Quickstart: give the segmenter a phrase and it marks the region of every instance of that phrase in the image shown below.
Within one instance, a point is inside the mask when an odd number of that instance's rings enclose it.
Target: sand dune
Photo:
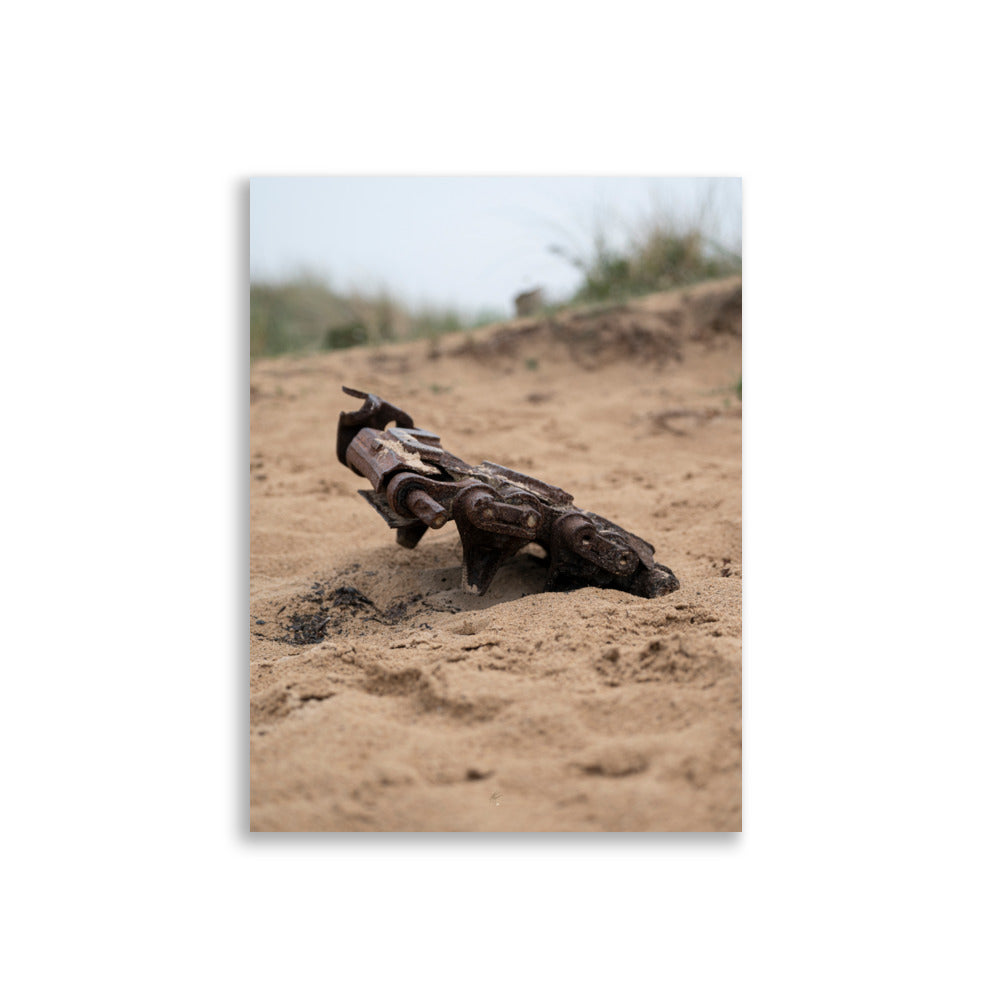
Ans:
[[[251,823],[252,830],[435,831],[728,831],[741,829],[741,408],[734,386],[741,370],[741,284],[734,279],[593,311],[576,311],[416,344],[256,362],[251,371],[251,534],[250,629]],[[473,463],[487,459],[528,473],[573,493],[576,502],[648,540],[681,581],[681,590],[654,601],[593,587],[566,593],[541,592],[545,571],[525,552],[503,567],[485,598],[461,590],[461,550],[453,524],[427,534],[414,551],[396,546],[392,533],[356,491],[368,485],[336,460],[337,414],[356,405],[339,391],[344,384],[379,394],[440,435],[445,448]]]

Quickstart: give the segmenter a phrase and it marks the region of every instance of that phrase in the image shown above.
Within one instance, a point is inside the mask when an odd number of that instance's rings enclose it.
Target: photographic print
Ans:
[[[739,178],[557,177],[274,177],[250,181],[250,822],[252,831],[449,832],[721,832],[741,830],[742,370],[742,190]]]

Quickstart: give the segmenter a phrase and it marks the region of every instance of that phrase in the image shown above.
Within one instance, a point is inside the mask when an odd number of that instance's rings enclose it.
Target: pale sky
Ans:
[[[684,220],[707,205],[720,238],[732,249],[742,245],[742,186],[739,178],[541,177],[275,177],[250,180],[249,261],[252,280],[278,280],[308,270],[326,278],[339,291],[385,287],[414,306],[425,302],[474,312],[486,308],[510,314],[514,295],[539,284],[554,298],[569,295],[579,283],[579,272],[548,249],[553,243],[577,252],[589,249],[596,226],[601,225],[620,241],[634,223],[661,208]]]

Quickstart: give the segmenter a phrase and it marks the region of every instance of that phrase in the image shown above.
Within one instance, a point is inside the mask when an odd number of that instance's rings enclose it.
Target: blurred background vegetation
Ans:
[[[503,319],[502,315],[484,313],[469,315],[454,309],[431,306],[411,308],[385,289],[372,294],[357,292],[339,294],[324,278],[306,273],[294,279],[277,283],[253,282],[250,287],[250,359],[287,354],[340,349],[360,345],[377,345],[435,336]]]
[[[284,354],[335,350],[360,345],[378,345],[432,337],[507,320],[511,316],[488,310],[473,314],[453,308],[429,305],[412,308],[385,288],[372,293],[336,291],[324,277],[306,272],[289,281],[250,283],[250,360]],[[545,302],[549,310],[563,305],[593,303],[668,290],[742,272],[741,250],[726,248],[709,234],[713,227],[694,221],[680,222],[661,211],[637,226],[624,245],[613,242],[605,229],[595,228],[586,247],[551,245],[549,251],[567,260],[579,273],[579,286],[566,302]]]
[[[660,216],[649,220],[631,235],[624,249],[616,249],[605,231],[599,229],[594,232],[591,246],[581,253],[556,245],[549,247],[551,252],[563,257],[579,271],[582,283],[569,302],[576,303],[597,302],[665,291],[703,281],[740,274],[742,265],[741,251],[727,249],[718,242],[697,222],[681,224],[666,216]]]

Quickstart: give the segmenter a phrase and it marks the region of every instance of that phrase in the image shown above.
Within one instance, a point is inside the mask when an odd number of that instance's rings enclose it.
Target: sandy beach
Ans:
[[[741,282],[735,278],[594,309],[578,309],[410,344],[259,361],[250,370],[250,824],[254,831],[735,831],[741,829],[741,399]],[[650,542],[682,583],[679,591],[651,600],[612,590],[542,591],[546,571],[526,552],[504,565],[486,596],[471,596],[461,589],[461,548],[454,524],[428,533],[413,551],[396,545],[390,529],[357,492],[368,484],[336,460],[338,413],[357,407],[342,385],[378,394],[442,437],[443,446],[472,464],[490,459],[572,492],[579,506],[603,515]]]

